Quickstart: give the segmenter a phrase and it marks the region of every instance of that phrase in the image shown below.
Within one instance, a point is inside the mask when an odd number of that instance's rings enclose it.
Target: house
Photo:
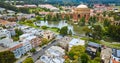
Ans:
[[[105,63],[109,63],[111,58],[112,50],[111,48],[103,48],[101,51],[101,52],[100,56],[103,62]]]
[[[13,40],[9,38],[3,38],[5,39],[1,39],[0,41],[0,45],[3,49],[4,47],[4,50],[0,50],[1,51],[9,50],[13,52],[16,58],[20,58],[21,56],[25,54],[24,51],[22,43],[17,42],[13,42]]]
[[[38,5],[38,7],[50,9],[52,11],[59,11],[59,9],[49,4],[46,4],[42,5]]]
[[[58,42],[61,47],[65,49],[68,49],[68,46],[69,42],[73,39],[70,37],[64,36],[66,37],[61,38]]]
[[[91,56],[93,59],[96,55],[98,51],[99,53],[101,49],[101,45],[93,42],[89,42],[87,46],[86,51],[90,56],[91,54]]]
[[[41,38],[40,38],[36,36],[30,36],[25,39],[25,40],[31,43],[32,47],[36,47],[40,45],[41,43]]]
[[[14,43],[10,43],[9,46],[8,44],[9,50],[13,52],[16,58],[20,58],[21,56],[25,54],[23,46],[23,44],[18,42],[12,42]]]
[[[6,46],[9,44],[13,42],[13,40],[7,37],[7,38],[0,39],[0,52],[3,51],[9,50],[10,49]]]
[[[69,43],[68,45],[69,47],[69,51],[73,46],[84,45],[85,45],[85,41],[83,40],[73,38]]]
[[[47,30],[48,31],[44,31],[43,34],[43,38],[45,38],[49,40],[54,39],[56,35],[55,34],[54,32]]]
[[[64,59],[60,57],[52,57],[44,55],[40,57],[40,63],[64,63],[65,59]]]
[[[60,47],[56,46],[53,46],[51,47],[47,50],[45,51],[45,55],[43,55],[40,57],[40,61],[38,62],[43,63],[41,62],[46,63],[64,63],[65,59],[63,57],[65,54],[65,50]]]
[[[65,50],[60,47],[56,46],[53,46],[51,47],[45,51],[46,55],[51,56],[61,57],[65,55],[64,51],[65,53]]]
[[[8,29],[9,33],[10,31],[11,36],[15,36],[16,34],[15,30],[12,28]]]
[[[4,37],[8,37],[11,38],[11,34],[10,31],[9,31],[6,29],[1,29],[0,32],[0,38]]]
[[[1,8],[0,6],[0,13],[4,13],[5,9],[6,8]]]
[[[24,34],[20,36],[19,35],[20,41],[22,41],[28,37],[33,36],[33,34],[27,33],[25,34]]]
[[[111,62],[112,63],[120,63],[120,50],[116,49],[112,49]]]
[[[32,49],[32,47],[31,43],[25,40],[21,41],[22,45],[23,43],[24,52],[26,53]]]
[[[17,23],[15,22],[11,22],[4,20],[0,19],[0,25],[7,27],[13,27],[17,25]]]

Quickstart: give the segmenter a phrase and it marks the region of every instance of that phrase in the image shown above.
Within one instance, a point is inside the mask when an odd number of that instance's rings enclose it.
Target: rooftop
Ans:
[[[113,53],[114,56],[120,58],[120,50],[114,49],[112,49]]]
[[[93,42],[90,42],[89,41],[88,46],[96,47],[97,48],[101,47],[101,45]]]
[[[88,8],[88,6],[86,5],[80,4],[82,5],[78,5],[77,8]]]

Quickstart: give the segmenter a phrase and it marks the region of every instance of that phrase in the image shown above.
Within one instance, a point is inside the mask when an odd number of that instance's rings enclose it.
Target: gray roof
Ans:
[[[112,49],[113,53],[114,56],[120,58],[120,50],[114,49]]]
[[[101,47],[101,45],[93,42],[90,42],[89,41],[88,46],[96,47],[97,48]]]

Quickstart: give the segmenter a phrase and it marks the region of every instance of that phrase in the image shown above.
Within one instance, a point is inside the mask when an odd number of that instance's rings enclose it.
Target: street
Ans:
[[[57,45],[58,40],[54,40],[50,42],[51,43],[41,49],[40,51],[36,51],[38,52],[32,55],[32,57],[34,62],[38,60],[38,57],[39,59],[41,55],[42,56],[45,52],[46,50],[52,46]]]

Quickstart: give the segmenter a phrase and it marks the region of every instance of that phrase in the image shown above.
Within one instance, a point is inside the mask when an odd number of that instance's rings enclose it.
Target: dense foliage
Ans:
[[[63,26],[60,30],[60,34],[63,35],[67,35],[68,33],[68,27],[66,25],[64,28]]]
[[[14,63],[16,61],[15,57],[13,53],[9,51],[3,51],[5,52],[0,52],[0,63]]]

